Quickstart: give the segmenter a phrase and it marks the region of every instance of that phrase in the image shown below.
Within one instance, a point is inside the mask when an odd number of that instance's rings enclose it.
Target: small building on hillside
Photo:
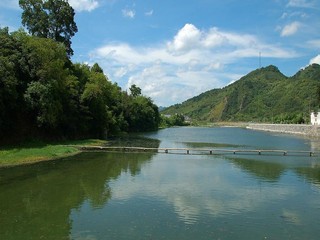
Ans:
[[[320,125],[320,112],[311,112],[310,121],[311,121],[311,125]]]

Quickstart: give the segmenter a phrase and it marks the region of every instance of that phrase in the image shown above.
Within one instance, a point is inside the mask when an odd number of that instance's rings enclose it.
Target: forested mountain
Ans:
[[[166,109],[161,113],[168,114],[173,114],[177,113],[186,115],[194,120],[205,121],[256,121],[271,122],[294,123],[300,123],[309,121],[309,115],[311,110],[318,110],[320,101],[320,65],[313,64],[300,71],[291,77],[286,77],[274,66],[270,66],[253,71],[232,84],[221,89],[214,89],[201,94],[186,101],[181,104],[176,104]]]

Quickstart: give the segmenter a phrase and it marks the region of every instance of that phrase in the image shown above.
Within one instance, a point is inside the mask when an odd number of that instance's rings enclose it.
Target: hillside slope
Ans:
[[[320,72],[320,65],[313,64],[295,74],[293,77],[287,77],[280,72],[277,67],[271,65],[267,67],[258,69],[251,72],[237,81],[221,89],[214,89],[201,94],[182,103],[174,105],[164,110],[162,113],[167,114],[172,114],[179,113],[190,117],[194,120],[207,121],[262,121],[266,122],[285,121],[285,119],[299,118],[308,121],[310,110],[315,109],[316,111],[319,106]]]

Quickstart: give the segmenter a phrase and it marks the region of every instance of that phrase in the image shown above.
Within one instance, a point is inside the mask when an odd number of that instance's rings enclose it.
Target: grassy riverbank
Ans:
[[[81,151],[75,146],[80,145],[104,145],[107,141],[92,139],[87,140],[71,141],[55,143],[34,142],[28,143],[16,146],[12,146],[0,147],[0,167],[5,167],[19,165],[37,163],[35,162],[46,161],[56,159],[69,156],[74,155]]]

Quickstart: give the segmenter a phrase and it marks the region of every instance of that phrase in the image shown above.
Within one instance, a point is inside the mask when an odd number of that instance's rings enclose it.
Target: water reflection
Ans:
[[[320,139],[310,139],[309,142],[310,140],[311,151],[320,151]]]
[[[282,219],[283,217],[284,221],[286,221],[292,224],[297,225],[301,225],[302,223],[300,218],[299,213],[298,213],[295,211],[290,210],[286,209],[283,209],[281,217]]]
[[[19,167],[8,169],[0,169],[0,239],[69,239],[69,235],[72,228],[72,222],[69,217],[72,209],[79,208],[86,200],[92,208],[102,208],[109,200],[112,196],[112,190],[107,183],[118,179],[121,173],[128,173],[133,176],[137,174],[141,171],[141,167],[149,161],[153,154],[133,154],[128,161],[127,155],[121,154],[91,153],[78,155],[76,158],[70,158],[54,162],[43,163],[35,165]]]
[[[313,167],[309,167],[297,168],[296,170],[297,174],[306,179],[320,188],[320,164],[318,165],[314,165]]]
[[[274,202],[288,198],[293,197],[296,189],[280,185],[271,185],[262,183],[257,179],[248,178],[241,169],[235,168],[230,169],[230,165],[224,160],[216,157],[211,159],[201,156],[182,156],[176,156],[158,155],[155,156],[147,173],[144,173],[144,178],[136,177],[135,181],[122,183],[123,182],[117,182],[112,185],[113,199],[123,200],[127,200],[135,196],[147,196],[153,199],[161,199],[174,208],[180,219],[189,224],[193,224],[197,222],[200,216],[207,215],[217,217],[221,217],[225,215],[231,215],[254,211],[266,203]],[[260,167],[266,170],[266,166],[261,163],[256,166],[249,166],[261,175],[263,171]],[[272,179],[278,176],[283,169],[279,168],[276,172],[266,176]],[[170,165],[167,164],[168,160]]]
[[[255,177],[264,180],[272,181],[275,182],[279,180],[281,175],[285,170],[285,166],[279,163],[269,162],[259,160],[244,158],[229,158],[235,165],[239,167],[243,170],[250,173],[250,174],[254,174]]]
[[[195,148],[245,148],[249,147],[245,145],[240,145],[224,143],[216,143],[198,142],[182,142],[186,147]]]
[[[109,143],[110,146],[115,146],[134,147],[139,147],[154,148],[158,148],[160,144],[160,140],[148,137],[135,134],[131,134],[133,135],[127,135],[122,137],[118,137],[113,139]]]
[[[318,224],[320,220],[318,212],[320,208],[319,159],[310,157],[249,155],[183,155],[131,152],[133,153],[87,153],[65,160],[9,169],[0,169],[0,239],[180,239],[319,239]],[[146,134],[159,140],[137,138],[123,139],[115,144],[124,146],[159,147],[186,146],[185,142],[198,147],[222,147],[227,141],[228,147],[249,146],[259,148],[266,143],[268,148],[285,148],[292,149],[296,146],[303,150],[310,150],[310,143],[307,139],[281,137],[239,129],[172,129]],[[234,139],[234,133],[240,134]]]

